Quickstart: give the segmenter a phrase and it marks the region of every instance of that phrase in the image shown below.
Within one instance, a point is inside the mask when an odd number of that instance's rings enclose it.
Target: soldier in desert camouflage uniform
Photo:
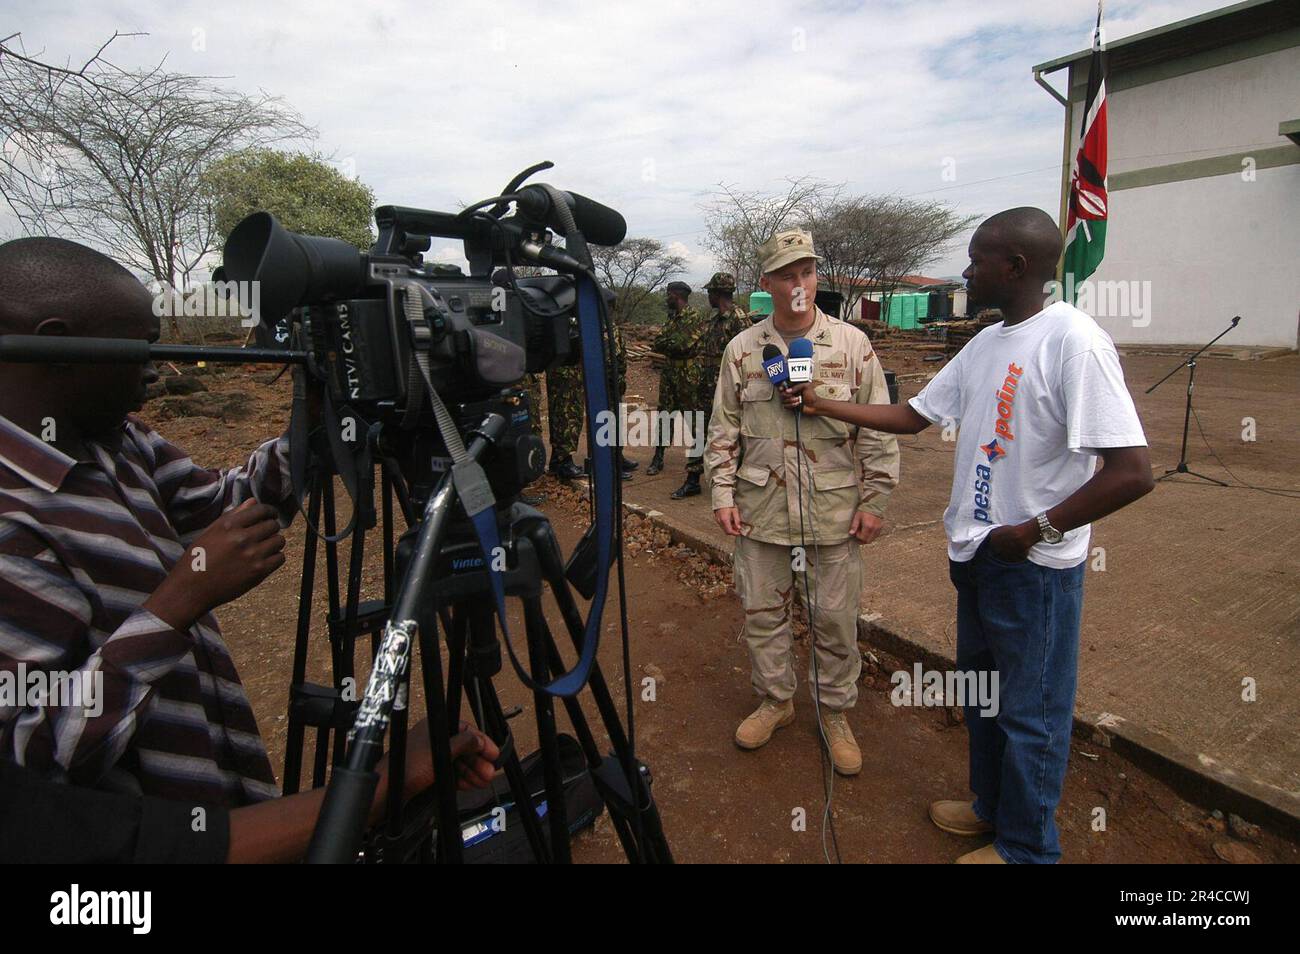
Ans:
[[[790,617],[792,592],[805,579],[817,605],[810,613],[817,682],[812,688],[821,713],[822,737],[837,771],[848,776],[861,770],[861,754],[844,714],[855,705],[861,660],[856,644],[856,625],[862,580],[859,547],[878,534],[886,501],[899,476],[896,438],[824,417],[803,417],[796,442],[795,414],[786,409],[763,368],[763,347],[773,345],[786,355],[789,342],[801,336],[813,343],[815,394],[863,403],[890,403],[882,368],[865,333],[816,309],[816,259],[810,234],[798,229],[779,232],[760,249],[763,289],[772,293],[774,313],[731,340],[726,349],[715,395],[706,455],[715,519],[735,541],[734,567],[737,592],[745,609],[745,635],[751,658],[753,687],[764,701],[736,730],[735,744],[750,750],[767,743],[775,729],[791,723],[796,682]]]
[[[703,332],[697,341],[692,358],[692,370],[697,379],[694,383],[694,398],[691,404],[693,426],[698,427],[709,418],[723,354],[728,342],[751,325],[745,313],[734,305],[735,280],[732,274],[720,272],[714,274],[706,286],[712,311]],[[705,435],[701,433],[688,451],[686,463],[686,479],[683,485],[669,496],[678,500],[701,494],[700,479],[704,471],[702,443]]]
[[[653,349],[666,357],[666,363],[660,375],[657,409],[661,420],[666,421],[662,433],[655,433],[655,452],[647,471],[647,475],[655,475],[663,469],[665,447],[673,442],[673,420],[664,416],[671,414],[679,417],[689,412],[695,403],[699,384],[699,369],[694,360],[695,348],[706,327],[707,318],[700,310],[687,306],[691,290],[685,283],[676,281],[666,287],[667,321],[653,343]]]

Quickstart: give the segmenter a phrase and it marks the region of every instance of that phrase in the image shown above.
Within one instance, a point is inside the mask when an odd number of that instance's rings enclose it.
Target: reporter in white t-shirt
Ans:
[[[888,433],[916,433],[934,423],[959,426],[951,498],[944,515],[952,582],[958,591],[957,666],[997,692],[994,706],[965,706],[970,745],[970,781],[975,800],[938,800],[929,811],[939,828],[960,835],[994,834],[993,844],[959,857],[959,863],[1053,863],[1061,856],[1054,816],[1065,774],[1072,723],[1084,568],[1091,523],[1135,501],[1154,487],[1146,443],[1112,340],[1086,313],[1048,296],[1062,247],[1056,223],[1041,209],[1017,208],[992,216],[980,225],[969,244],[970,264],[963,274],[971,303],[1000,309],[1004,320],[979,332],[908,405],[867,405],[818,399],[813,384],[800,386],[785,397],[786,405]]]

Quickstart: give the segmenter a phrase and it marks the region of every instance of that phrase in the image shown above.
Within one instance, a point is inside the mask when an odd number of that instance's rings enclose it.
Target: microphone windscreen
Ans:
[[[792,383],[805,383],[812,380],[813,364],[813,345],[809,339],[800,336],[789,343],[789,356],[787,364],[789,378]]]
[[[769,344],[764,346],[763,355],[763,366],[770,383],[777,387],[785,385],[789,380],[784,357],[777,346]]]

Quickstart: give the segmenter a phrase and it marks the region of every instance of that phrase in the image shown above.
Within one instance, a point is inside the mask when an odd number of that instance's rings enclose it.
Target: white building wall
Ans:
[[[1244,321],[1221,342],[1225,345],[1296,348],[1300,343],[1300,164],[1254,170],[1253,181],[1239,170],[1228,174],[1111,191],[1106,256],[1093,281],[1123,281],[1140,295],[1149,290],[1149,310],[1144,314],[1130,302],[1129,315],[1096,315],[1117,343],[1190,344],[1210,339],[1237,313]],[[1300,151],[1276,130],[1281,121],[1300,117],[1300,50],[1298,46],[1128,88],[1119,76],[1112,77],[1119,89],[1108,92],[1109,173],[1113,186],[1116,174],[1279,146]],[[1076,101],[1070,157],[1077,153],[1082,103]]]
[[[1234,315],[1242,315],[1242,323],[1221,341],[1221,345],[1296,348],[1300,331],[1300,164],[1256,171],[1254,182],[1243,181],[1239,174],[1194,179],[1110,193],[1110,215],[1105,258],[1093,277],[1096,290],[1118,291],[1102,283],[1125,282],[1130,293],[1129,315],[1108,316],[1109,302],[1091,312],[1117,343],[1202,343],[1217,335]],[[1134,307],[1133,292],[1138,294],[1144,314]]]

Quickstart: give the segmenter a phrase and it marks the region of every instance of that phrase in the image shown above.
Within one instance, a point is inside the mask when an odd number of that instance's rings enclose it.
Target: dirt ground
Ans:
[[[758,752],[742,752],[730,741],[736,725],[757,704],[749,683],[739,606],[731,590],[730,569],[669,544],[665,534],[631,517],[627,526],[627,580],[633,677],[655,679],[655,700],[636,702],[637,753],[650,765],[664,828],[677,860],[687,862],[822,862],[826,853],[822,837],[823,785],[812,704],[802,686],[796,700],[797,720]],[[865,756],[861,776],[833,779],[833,810],[841,857],[850,862],[947,862],[979,844],[940,832],[927,821],[926,806],[931,799],[966,795],[965,731],[948,710],[894,707],[887,674],[900,667],[894,659],[875,657],[865,666],[860,698],[849,719]],[[1185,801],[1113,751],[1076,741],[1058,817],[1066,862],[1293,862],[1300,859],[1298,846],[1267,831],[1228,833],[1225,821]],[[260,587],[218,613],[278,772],[283,770],[287,699],[302,553],[302,523],[290,529],[287,565]],[[205,377],[212,392],[243,395],[245,409],[237,420],[175,415],[175,406],[148,405],[142,415],[204,466],[238,463],[262,440],[278,434],[287,418],[288,384],[264,368],[215,369]],[[546,478],[536,486],[567,555],[587,523],[585,494]],[[532,700],[507,667],[496,682],[504,704],[524,709],[512,723],[524,752],[533,749]],[[610,862],[622,858],[611,824],[603,817],[574,843],[575,860]],[[615,612],[607,611],[600,660],[621,704],[623,679]],[[308,679],[330,681],[321,610],[316,612]],[[627,401],[654,402],[654,376],[644,361],[633,365]],[[380,595],[378,559],[368,565],[362,599]],[[324,607],[323,556],[318,569],[317,606]],[[523,632],[517,609],[512,612],[512,634]],[[1095,831],[1098,809],[1104,810],[1105,829]],[[377,535],[369,540],[368,554],[377,558]],[[802,642],[799,647],[801,672],[807,663]],[[418,688],[413,708],[423,708]]]

